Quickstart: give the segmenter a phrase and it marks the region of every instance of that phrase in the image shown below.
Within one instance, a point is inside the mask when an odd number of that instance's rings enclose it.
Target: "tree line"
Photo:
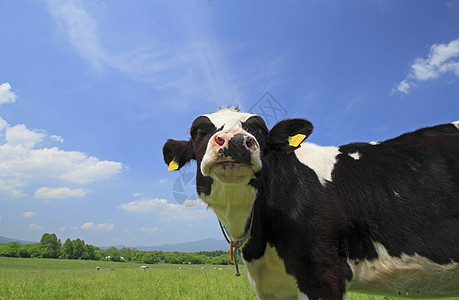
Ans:
[[[204,251],[192,253],[153,251],[141,251],[131,248],[126,248],[119,249],[113,247],[103,250],[98,247],[88,244],[79,238],[74,240],[68,239],[62,244],[61,240],[57,238],[56,234],[44,233],[39,243],[23,245],[17,242],[13,242],[0,244],[0,256],[11,257],[34,258],[71,259],[96,260],[105,260],[121,262],[135,261],[147,264],[163,263],[180,264],[211,264],[226,265],[230,264],[229,251]]]

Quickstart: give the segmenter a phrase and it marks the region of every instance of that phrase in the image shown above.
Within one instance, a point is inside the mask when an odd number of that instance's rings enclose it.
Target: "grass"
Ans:
[[[94,261],[59,260],[7,258],[1,257],[0,262],[0,299],[7,299],[257,299],[252,291],[246,278],[235,278],[233,267],[223,266],[210,266],[194,265],[187,265],[180,269],[181,265],[168,265],[164,264],[152,265],[145,271],[139,268],[141,264]],[[100,270],[96,271],[98,265]]]
[[[241,270],[243,274],[240,278],[234,276],[235,271],[233,266],[199,265],[175,265],[165,264],[151,265],[147,271],[140,269],[141,264],[98,261],[92,261],[8,258],[0,257],[0,299],[258,299],[249,284],[245,270]],[[366,299],[381,300],[390,298],[349,293],[345,299],[350,300],[361,300]],[[96,271],[97,265],[101,270]]]

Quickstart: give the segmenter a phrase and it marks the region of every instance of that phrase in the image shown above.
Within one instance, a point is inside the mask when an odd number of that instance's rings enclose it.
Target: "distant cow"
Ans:
[[[305,119],[291,119],[279,122],[269,131],[261,117],[230,108],[196,118],[190,129],[191,137],[189,141],[168,140],[163,147],[164,159],[171,169],[179,169],[191,160],[197,160],[197,191],[201,199],[211,207],[228,232],[233,241],[243,243],[242,250],[252,285],[260,298],[298,299],[300,295],[312,299],[341,299],[346,290],[415,297],[459,296],[459,122],[422,129],[384,142],[356,143],[338,147],[322,147],[314,144],[301,142],[312,133],[313,125]]]
[[[140,268],[146,271],[149,267],[147,266],[141,266]]]

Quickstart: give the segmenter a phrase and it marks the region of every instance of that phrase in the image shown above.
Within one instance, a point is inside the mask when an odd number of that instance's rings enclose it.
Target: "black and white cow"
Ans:
[[[291,140],[296,138],[300,141],[311,134],[313,127],[309,121],[302,119],[292,119],[279,122],[269,131],[261,117],[231,109],[224,109],[214,113],[201,116],[194,120],[190,130],[191,136],[189,141],[168,140],[163,147],[164,161],[176,170],[192,160],[197,160],[197,191],[201,198],[215,213],[234,241],[248,239],[242,249],[251,282],[258,296],[263,299],[341,299],[346,290],[415,297],[459,296],[459,122],[419,130],[384,142],[356,143],[338,147],[324,147],[305,142],[300,145]]]

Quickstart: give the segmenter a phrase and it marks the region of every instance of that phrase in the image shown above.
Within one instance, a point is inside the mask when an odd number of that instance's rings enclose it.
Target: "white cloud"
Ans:
[[[138,192],[133,195],[135,197],[143,196],[143,193],[140,193]]]
[[[146,213],[155,212],[159,213],[161,220],[166,221],[197,221],[202,219],[211,217],[212,215],[210,211],[208,211],[206,206],[201,200],[197,205],[195,200],[189,200],[188,206],[180,205],[168,202],[166,199],[152,198],[154,199],[147,199],[137,200],[127,203],[122,204],[118,207],[125,211],[133,213]]]
[[[140,231],[151,234],[153,234],[157,232],[159,230],[158,227],[151,228],[147,228],[144,227],[140,228]]]
[[[6,103],[10,103],[15,102],[15,101],[17,97],[11,90],[11,85],[8,83],[3,83],[1,84],[0,85],[0,105]]]
[[[43,228],[43,227],[34,223],[30,223],[32,224],[29,224],[29,229],[34,230],[42,230]]]
[[[50,138],[51,140],[56,142],[63,143],[64,141],[62,137],[55,135],[51,135]]]
[[[30,130],[23,124],[19,124],[12,127],[7,127],[5,131],[5,136],[8,146],[13,147],[18,146],[22,148],[32,148],[36,145],[41,142],[46,135],[45,133],[34,130]]]
[[[24,218],[28,218],[32,217],[36,215],[36,212],[28,211],[29,212],[25,212],[22,214]]]
[[[66,229],[67,228],[63,226],[59,228],[59,231],[65,231]]]
[[[187,199],[183,204],[183,206],[188,207],[194,207],[200,205],[200,204],[203,205],[203,204],[202,200],[198,199],[197,200],[193,200]]]
[[[80,228],[84,230],[104,231],[110,231],[114,229],[114,224],[104,223],[100,223],[96,225],[92,222],[86,222],[88,223],[84,223]]]
[[[85,196],[86,194],[85,190],[79,189],[71,189],[67,187],[55,188],[45,187],[41,187],[35,191],[34,198],[43,199],[63,199],[67,198],[72,197],[80,198]]]
[[[153,198],[155,199],[147,199],[137,200],[127,203],[121,204],[120,208],[128,212],[143,213],[145,213],[150,212],[158,208],[165,207],[167,207],[170,203],[165,199]]]
[[[0,145],[0,195],[12,198],[22,197],[25,194],[20,190],[31,182],[39,182],[44,180],[55,179],[62,181],[80,184],[90,183],[99,180],[107,179],[119,173],[123,168],[122,163],[113,161],[101,160],[95,157],[88,156],[84,153],[77,151],[66,151],[62,150],[57,147],[47,148],[38,147],[49,135],[43,130],[29,129],[25,124],[19,124],[11,127],[4,119],[0,117],[0,134],[4,134],[5,142]],[[12,102],[15,98],[14,93],[10,92],[10,85],[2,84],[1,101],[8,101]],[[63,138],[55,135],[49,136],[51,141],[63,143]],[[82,195],[81,190],[73,196]]]
[[[410,90],[415,86],[417,82],[421,82],[437,78],[445,73],[450,72],[454,73],[455,76],[459,77],[459,38],[446,44],[435,44],[431,46],[430,51],[427,58],[416,58],[411,66],[411,70],[407,77],[392,89],[392,94],[398,93],[405,94],[409,94]]]

